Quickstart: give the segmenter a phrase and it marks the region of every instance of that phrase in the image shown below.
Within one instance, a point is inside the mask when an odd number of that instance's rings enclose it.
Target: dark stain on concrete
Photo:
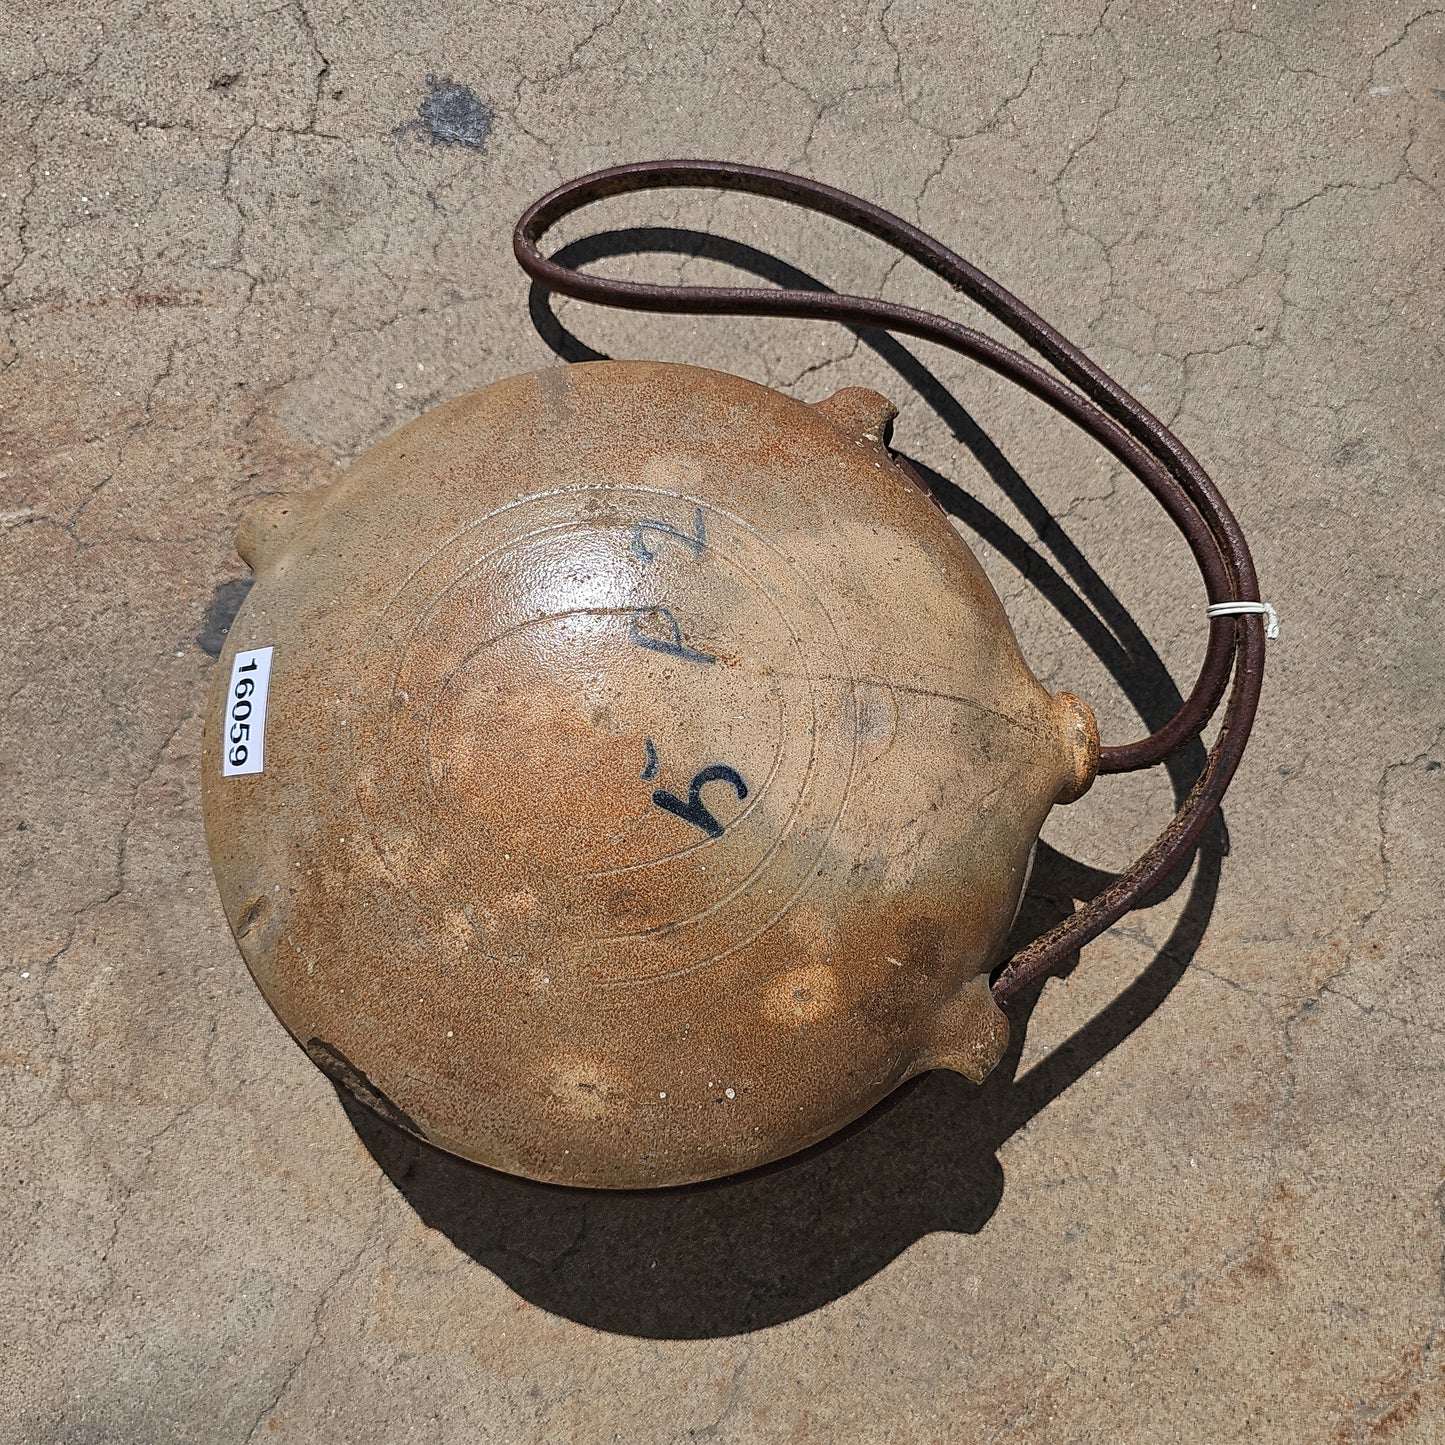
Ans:
[[[1345,468],[1369,461],[1374,454],[1374,450],[1368,437],[1360,434],[1345,441],[1334,449],[1330,457],[1331,464],[1337,468]]]
[[[243,578],[224,583],[216,588],[202,622],[202,628],[194,640],[212,658],[218,657],[223,648],[230,628],[253,584],[253,578]]]
[[[459,145],[483,151],[495,118],[494,108],[467,87],[451,79],[428,74],[427,79],[429,93],[418,104],[418,118],[405,129],[424,129],[435,144]]]

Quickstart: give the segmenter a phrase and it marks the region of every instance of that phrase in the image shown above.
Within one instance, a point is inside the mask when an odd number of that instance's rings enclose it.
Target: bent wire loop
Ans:
[[[569,181],[529,206],[514,230],[514,251],[521,266],[540,286],[575,298],[624,309],[693,314],[774,316],[828,320],[913,335],[967,356],[1040,398],[1100,443],[1152,492],[1182,533],[1205,580],[1210,628],[1206,655],[1192,690],[1175,715],[1153,734],[1134,742],[1100,748],[1100,773],[1134,771],[1160,762],[1199,736],[1230,688],[1218,735],[1202,771],[1171,822],[1134,865],[1072,915],[1018,952],[994,973],[993,994],[1000,1003],[1058,969],[1068,957],[1140,903],[1193,850],[1235,774],[1255,717],[1262,683],[1266,635],[1278,636],[1274,609],[1261,601],[1251,552],[1225,499],[1198,462],[1165,425],[1021,300],[940,242],[899,217],[846,192],[784,172],[717,161],[665,160],[612,167]],[[1059,376],[976,330],[927,311],[866,297],[793,289],[653,285],[586,275],[541,255],[539,238],[565,216],[596,201],[629,192],[679,187],[724,189],[768,197],[838,219],[887,243],[947,281],[1041,355]]]

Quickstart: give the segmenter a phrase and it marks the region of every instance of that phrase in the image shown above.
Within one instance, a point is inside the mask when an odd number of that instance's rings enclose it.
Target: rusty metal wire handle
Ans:
[[[1259,601],[1257,576],[1244,535],[1218,488],[1170,430],[1076,347],[1011,293],[954,252],[903,219],[845,192],[784,172],[717,161],[665,160],[616,166],[569,181],[538,200],[519,218],[513,247],[520,265],[541,287],[595,303],[627,309],[691,314],[779,316],[828,320],[913,335],[970,357],[1046,402],[1100,443],[1150,490],[1178,526],[1200,567],[1210,604]],[[1067,381],[978,331],[921,309],[831,291],[655,285],[590,276],[543,257],[536,243],[558,220],[593,202],[629,192],[676,187],[724,189],[765,196],[830,216],[874,236],[917,261],[987,311],[1052,365]],[[1234,678],[1219,734],[1198,779],[1168,827],[1132,867],[1092,900],[1015,955],[996,974],[992,992],[1000,1003],[1057,969],[1067,958],[1141,902],[1190,853],[1215,813],[1238,766],[1254,719],[1262,685],[1265,631],[1262,615],[1211,617],[1207,653],[1192,691],[1174,717],[1144,740],[1101,749],[1100,773],[1132,771],[1160,762],[1200,735]]]

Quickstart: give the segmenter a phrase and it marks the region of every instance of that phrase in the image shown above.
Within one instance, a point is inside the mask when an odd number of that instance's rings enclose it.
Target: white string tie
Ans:
[[[1240,601],[1212,604],[1206,610],[1210,619],[1227,616],[1262,614],[1267,618],[1265,633],[1266,639],[1275,640],[1279,637],[1278,614],[1273,606],[1266,602]]]

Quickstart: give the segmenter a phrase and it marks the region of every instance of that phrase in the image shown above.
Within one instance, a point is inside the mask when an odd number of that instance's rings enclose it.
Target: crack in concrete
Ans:
[[[373,1179],[375,1193],[372,1216],[350,1258],[342,1262],[329,1281],[318,1289],[310,1315],[309,1338],[304,1348],[294,1360],[243,1438],[249,1443],[257,1439],[258,1434],[276,1412],[304,1367],[328,1337],[322,1326],[322,1317],[336,1293],[356,1278],[368,1249],[380,1242],[381,1225],[390,1184],[379,1172]]]
[[[753,1363],[754,1347],[751,1337],[743,1337],[741,1341],[741,1357],[733,1368],[720,1412],[709,1425],[699,1428],[690,1428],[687,1433],[689,1439],[698,1441],[723,1439],[721,1432],[724,1425],[740,1406],[742,1398],[741,1383]]]

